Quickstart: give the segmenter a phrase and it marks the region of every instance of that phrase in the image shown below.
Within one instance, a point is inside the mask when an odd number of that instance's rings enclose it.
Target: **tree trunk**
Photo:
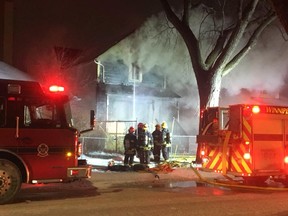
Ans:
[[[221,87],[222,78],[221,73],[222,72],[218,71],[216,72],[215,72],[209,83],[211,83],[210,95],[209,96],[206,107],[215,107],[219,106],[220,95]]]

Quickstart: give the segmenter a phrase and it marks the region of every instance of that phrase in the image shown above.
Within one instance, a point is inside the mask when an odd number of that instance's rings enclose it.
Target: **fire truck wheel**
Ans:
[[[0,159],[0,204],[3,204],[11,202],[20,189],[21,187],[21,175],[20,171],[16,165],[10,161],[4,159]]]

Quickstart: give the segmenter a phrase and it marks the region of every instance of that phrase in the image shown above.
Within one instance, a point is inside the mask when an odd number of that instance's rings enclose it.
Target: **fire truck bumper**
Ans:
[[[91,176],[92,170],[92,166],[86,165],[87,166],[72,167],[68,168],[67,171],[67,177],[70,178],[74,179],[83,178],[90,178]]]

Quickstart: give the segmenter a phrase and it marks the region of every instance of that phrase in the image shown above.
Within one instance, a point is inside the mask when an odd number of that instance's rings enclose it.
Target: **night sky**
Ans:
[[[47,55],[48,52],[52,52],[54,47],[57,46],[82,50],[81,62],[90,60],[102,53],[134,31],[150,16],[161,9],[159,1],[151,0],[120,0],[122,1],[108,0],[103,1],[97,0],[73,0],[75,1],[67,0],[14,0],[14,6],[15,10],[14,23],[14,65],[19,68],[25,71],[33,70],[33,63],[43,61],[43,54]]]
[[[150,39],[142,33],[155,30],[139,30],[140,26],[154,14],[162,10],[158,0],[107,0],[103,1],[95,0],[14,0],[15,15],[14,26],[14,65],[25,72],[34,73],[45,73],[49,75],[59,69],[54,48],[59,47],[71,48],[81,51],[81,57],[77,63],[89,61],[93,64],[93,71],[96,65],[91,61],[119,42],[120,46],[113,48],[118,52],[111,51],[119,60],[131,57],[138,58],[138,63],[150,63],[150,67],[160,64],[162,71],[169,74],[169,78],[174,85],[173,91],[180,95],[184,102],[181,104],[189,109],[197,106],[197,93],[189,59],[185,54],[187,51],[186,47],[170,49],[161,45],[161,43],[148,43]],[[224,105],[251,100],[251,95],[256,97],[263,92],[272,97],[284,96],[285,100],[279,102],[284,103],[288,100],[287,93],[288,85],[286,85],[288,64],[287,59],[288,54],[287,43],[283,38],[278,25],[271,25],[261,37],[257,45],[229,76],[223,78],[223,87],[227,91],[222,100]],[[157,26],[153,36],[157,35]],[[152,25],[156,20],[151,20]],[[133,34],[136,29],[138,33]],[[189,120],[191,115],[189,112]]]

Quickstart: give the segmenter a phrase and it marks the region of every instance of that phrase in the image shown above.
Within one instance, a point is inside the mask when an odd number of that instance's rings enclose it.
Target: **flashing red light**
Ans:
[[[256,114],[260,112],[260,107],[258,106],[253,106],[252,111],[255,115]]]
[[[245,145],[249,145],[250,143],[250,141],[245,141]]]
[[[62,86],[53,85],[49,87],[49,91],[55,93],[60,92],[64,92],[64,87]]]

